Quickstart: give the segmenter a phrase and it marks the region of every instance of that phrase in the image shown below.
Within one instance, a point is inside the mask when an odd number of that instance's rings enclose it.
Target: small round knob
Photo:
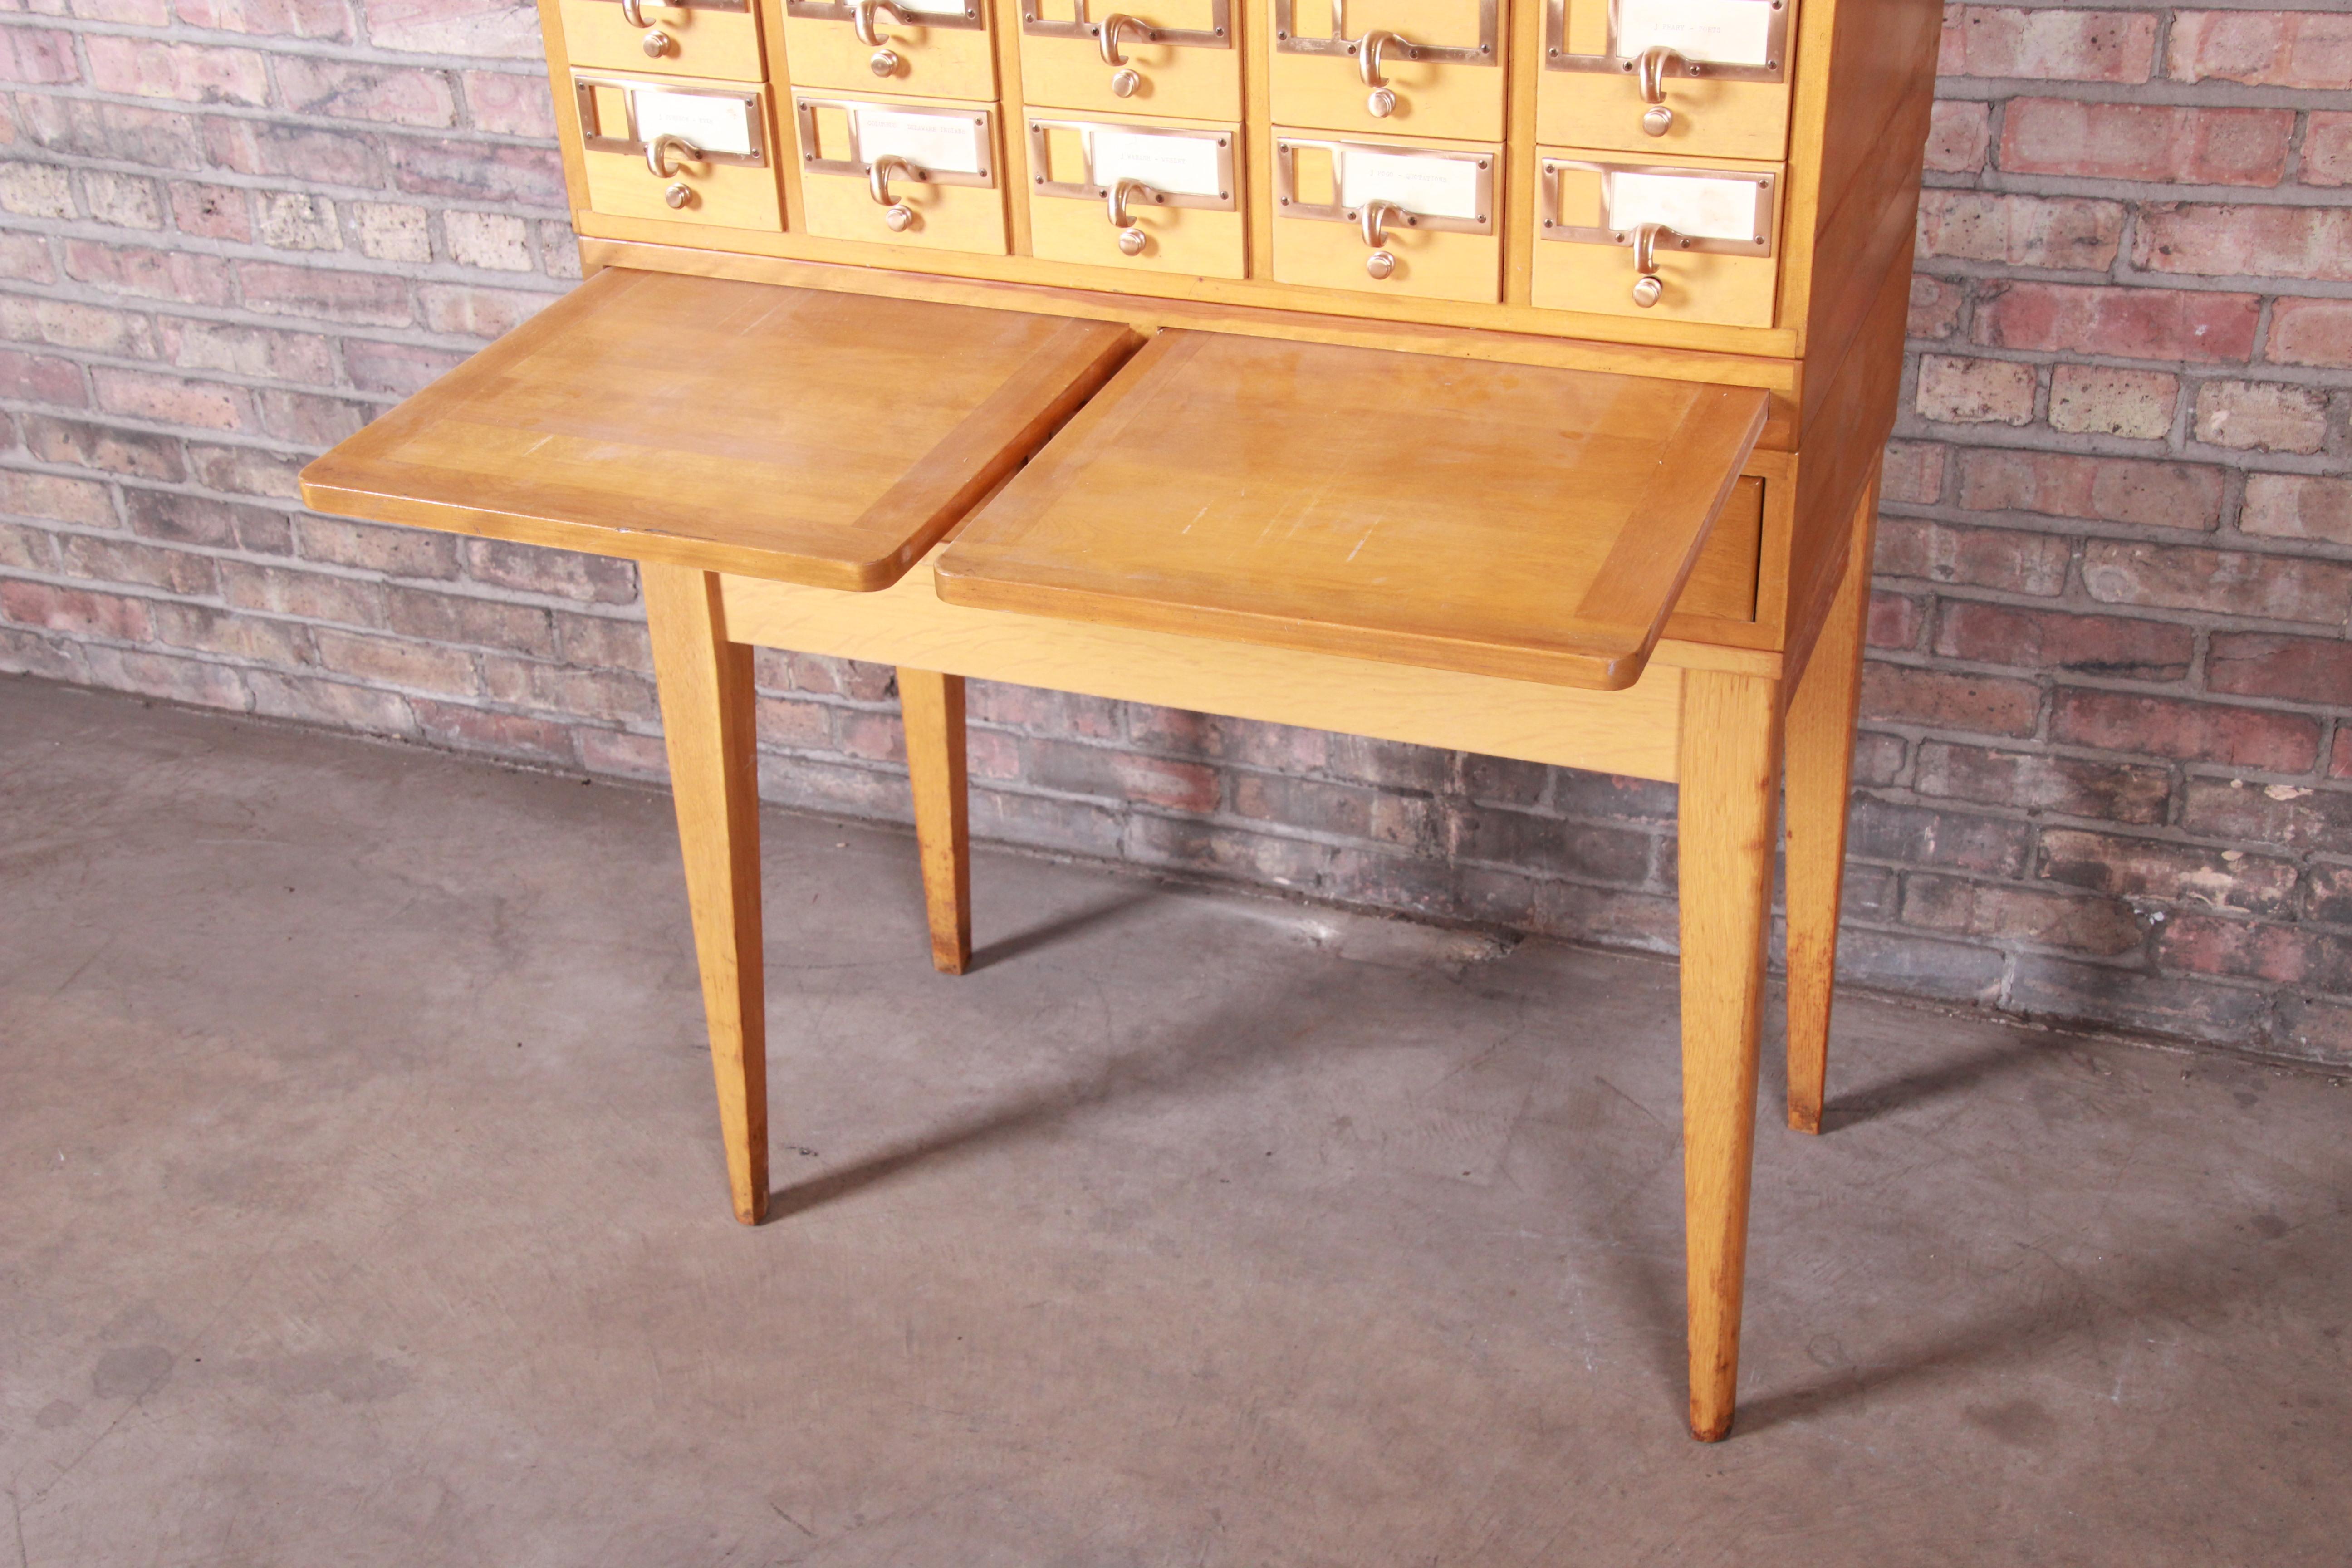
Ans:
[[[1384,280],[1393,275],[1397,267],[1397,258],[1390,252],[1384,249],[1373,251],[1366,259],[1366,268],[1369,276],[1376,280]]]
[[[1130,257],[1139,256],[1147,247],[1149,237],[1139,227],[1129,227],[1120,231],[1117,237],[1118,247],[1122,254]]]
[[[1397,106],[1398,100],[1393,90],[1384,86],[1374,89],[1367,96],[1366,106],[1367,112],[1376,118],[1386,118],[1391,115]]]
[[[1656,276],[1645,276],[1637,279],[1633,289],[1633,298],[1635,304],[1643,308],[1654,307],[1663,295],[1663,284]]]
[[[1121,68],[1114,73],[1109,81],[1110,90],[1115,97],[1124,99],[1132,97],[1140,88],[1142,79],[1138,72],[1131,68]]]
[[[1674,110],[1662,104],[1652,106],[1643,112],[1641,128],[1651,137],[1663,137],[1667,133],[1675,120]]]
[[[896,73],[900,63],[900,58],[893,49],[882,48],[877,50],[869,58],[869,69],[877,78],[889,78]]]
[[[914,212],[903,203],[895,203],[885,210],[883,216],[886,225],[893,233],[902,233],[912,227],[916,220]]]
[[[683,208],[695,201],[695,194],[690,187],[682,182],[670,184],[664,191],[664,198],[667,205],[674,209]]]
[[[670,51],[674,41],[664,32],[656,30],[646,33],[642,41],[643,51],[648,58],[658,58]]]

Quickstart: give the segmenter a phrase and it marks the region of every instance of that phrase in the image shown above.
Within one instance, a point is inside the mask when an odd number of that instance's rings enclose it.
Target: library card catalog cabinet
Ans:
[[[1773,856],[1785,833],[1790,1122],[1814,1131],[1822,1103],[1856,684],[1880,452],[1893,420],[1939,12],[1936,0],[541,0],[585,284],[310,466],[303,493],[320,510],[628,557],[642,568],[736,1215],[760,1222],[770,1194],[750,649],[768,645],[897,666],[936,965],[957,973],[971,953],[962,682],[978,677],[1678,783],[1690,1425],[1711,1440],[1732,1423]]]

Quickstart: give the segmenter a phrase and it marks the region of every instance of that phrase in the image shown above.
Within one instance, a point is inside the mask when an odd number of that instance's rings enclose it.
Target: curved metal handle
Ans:
[[[1385,223],[1391,217],[1411,219],[1408,211],[1398,204],[1381,198],[1366,202],[1360,213],[1360,232],[1368,248],[1379,250],[1387,243]]]
[[[1139,18],[1126,14],[1115,13],[1104,18],[1099,26],[1098,43],[1103,63],[1115,68],[1128,63],[1118,43],[1122,29],[1133,28],[1138,43],[1148,43],[1151,40],[1152,28]]]
[[[913,25],[908,14],[889,0],[854,0],[852,10],[853,29],[857,41],[870,47],[878,47],[891,41],[877,28],[877,19],[886,18],[893,24],[903,26]]]
[[[1366,87],[1377,89],[1387,85],[1380,59],[1385,47],[1409,50],[1412,47],[1409,39],[1394,31],[1377,29],[1367,33],[1360,42],[1358,59],[1360,79]]]
[[[640,0],[620,0],[620,8],[625,20],[630,26],[642,29],[652,25],[644,16]]]
[[[1658,271],[1655,251],[1660,241],[1679,241],[1684,237],[1667,226],[1654,223],[1643,223],[1635,229],[1633,240],[1633,258],[1638,275],[1655,276]]]
[[[868,169],[869,195],[875,203],[887,208],[898,204],[889,188],[889,180],[895,175],[912,182],[920,182],[923,177],[921,169],[906,158],[896,154],[884,154],[874,161]]]
[[[1121,178],[1113,182],[1107,189],[1107,205],[1108,220],[1113,226],[1123,229],[1131,226],[1131,220],[1128,211],[1128,202],[1132,198],[1148,196],[1152,189],[1147,183],[1130,178]]]
[[[668,132],[656,137],[646,148],[646,165],[657,179],[671,179],[678,171],[668,163],[673,154],[682,163],[702,162],[705,156],[703,150],[682,137]]]
[[[1637,86],[1642,100],[1652,106],[1664,103],[1664,79],[1669,72],[1686,64],[1685,58],[1672,48],[1663,45],[1655,45],[1646,49],[1636,58]]]

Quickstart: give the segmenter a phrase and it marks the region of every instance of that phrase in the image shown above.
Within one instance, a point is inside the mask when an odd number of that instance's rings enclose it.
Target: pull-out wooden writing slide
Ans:
[[[849,590],[886,588],[1096,391],[1140,341],[1122,324],[617,268],[607,270],[311,464],[301,477],[304,501],[322,511]]]
[[[1591,688],[1622,689],[1637,679],[1699,552],[1763,426],[1768,397],[1753,389],[1172,330],[1145,347],[956,537],[936,563],[940,595],[950,602]]]

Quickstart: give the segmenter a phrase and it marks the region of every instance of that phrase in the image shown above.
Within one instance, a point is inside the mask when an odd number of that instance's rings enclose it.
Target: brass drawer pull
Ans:
[[[922,170],[907,159],[897,154],[883,154],[874,160],[868,170],[869,195],[874,202],[885,208],[884,218],[887,226],[894,233],[902,233],[913,226],[916,217],[913,210],[892,195],[888,183],[894,175],[918,184],[926,177]]]
[[[656,178],[667,180],[675,177],[678,171],[668,161],[674,155],[682,163],[698,163],[707,161],[702,150],[686,139],[675,134],[666,133],[657,136],[646,146],[646,160],[649,169]]]

